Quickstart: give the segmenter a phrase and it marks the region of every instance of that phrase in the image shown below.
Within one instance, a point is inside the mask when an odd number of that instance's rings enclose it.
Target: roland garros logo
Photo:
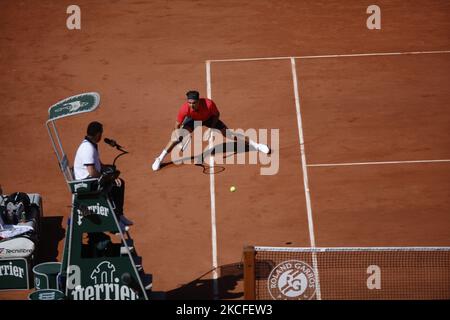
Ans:
[[[271,272],[268,279],[268,290],[272,298],[276,300],[305,300],[312,299],[315,294],[316,286],[315,275],[313,269],[309,265],[304,262],[296,260],[288,260],[290,261],[285,261],[276,266]]]

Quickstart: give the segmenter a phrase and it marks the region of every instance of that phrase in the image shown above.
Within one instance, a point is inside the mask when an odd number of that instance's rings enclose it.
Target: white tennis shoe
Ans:
[[[269,154],[271,150],[270,149],[267,145],[263,144],[258,144],[257,146],[257,150],[263,153],[268,154]]]
[[[156,171],[160,169],[161,161],[161,160],[158,156],[158,159],[157,157],[152,165],[153,172],[154,171]]]

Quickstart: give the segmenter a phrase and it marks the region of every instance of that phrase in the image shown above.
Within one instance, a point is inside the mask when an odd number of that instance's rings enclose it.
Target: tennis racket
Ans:
[[[184,151],[188,145],[191,140],[191,134],[189,134],[186,138],[186,135],[178,146],[181,150],[182,151]],[[181,127],[178,129],[184,129],[184,127],[186,124],[187,123],[193,119],[189,117],[185,117],[185,118],[182,123]]]

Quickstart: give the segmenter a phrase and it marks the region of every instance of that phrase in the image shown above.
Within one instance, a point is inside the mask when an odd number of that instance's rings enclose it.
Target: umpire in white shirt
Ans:
[[[97,143],[101,140],[103,132],[103,126],[101,123],[94,121],[89,124],[87,130],[87,134],[77,150],[74,162],[74,171],[75,179],[78,180],[90,178],[97,178],[101,176],[102,168],[106,167],[102,163],[100,159]],[[115,206],[115,212],[120,222],[122,229],[126,231],[128,230],[128,226],[133,224],[133,222],[123,216],[123,212],[125,187],[125,183],[123,179],[117,178],[109,194],[113,201]]]

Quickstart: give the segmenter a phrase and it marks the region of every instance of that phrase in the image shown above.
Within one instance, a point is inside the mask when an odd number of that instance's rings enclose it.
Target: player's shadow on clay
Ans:
[[[225,159],[239,153],[245,153],[251,151],[257,151],[253,146],[243,145],[235,141],[233,142],[225,142],[221,144],[217,145],[206,150],[201,154],[183,158],[165,163],[161,163],[161,168],[174,165],[185,164],[193,164],[199,166],[203,168],[203,173],[208,174],[216,174],[224,171],[225,167],[215,164],[214,166],[214,170],[207,164],[204,163],[204,159],[213,156],[221,156]]]
[[[202,279],[205,278],[212,278],[212,274],[213,270],[209,271],[205,274],[198,278],[173,290],[168,291],[165,296],[167,300],[208,300],[216,298],[217,299],[238,299],[243,297],[242,289],[237,291],[236,288],[239,282],[243,280],[243,274],[242,263],[234,263],[232,264],[224,265],[219,267],[219,272],[220,276],[217,280],[209,279]],[[214,291],[217,291],[218,296],[214,298]]]

